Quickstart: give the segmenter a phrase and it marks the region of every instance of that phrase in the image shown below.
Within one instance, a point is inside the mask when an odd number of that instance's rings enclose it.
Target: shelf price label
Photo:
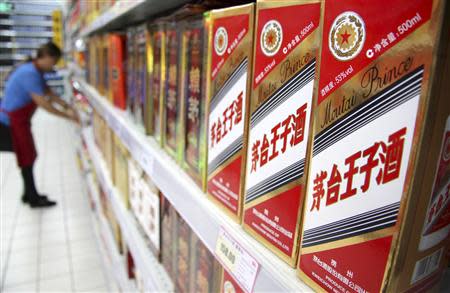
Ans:
[[[252,292],[260,266],[253,256],[251,256],[222,226],[216,243],[215,254],[218,260],[246,292]]]

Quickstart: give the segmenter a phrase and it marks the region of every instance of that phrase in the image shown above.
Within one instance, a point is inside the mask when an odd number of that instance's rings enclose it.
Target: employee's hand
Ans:
[[[72,108],[68,108],[70,109],[67,109],[67,112],[68,118],[78,124],[80,124],[80,119],[78,114],[76,110]]]

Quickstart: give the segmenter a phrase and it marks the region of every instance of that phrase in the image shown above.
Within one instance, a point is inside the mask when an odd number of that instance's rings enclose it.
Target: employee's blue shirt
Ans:
[[[43,96],[45,92],[46,84],[43,75],[35,66],[32,62],[28,62],[19,66],[9,77],[6,83],[3,98],[0,105],[1,110],[0,113],[0,123],[6,125],[10,124],[9,118],[6,112],[10,112],[19,109],[32,101],[31,93]]]

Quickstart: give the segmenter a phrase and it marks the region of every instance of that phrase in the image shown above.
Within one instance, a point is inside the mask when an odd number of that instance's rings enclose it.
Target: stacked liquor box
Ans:
[[[109,66],[110,70],[109,75],[112,94],[112,98],[114,105],[121,109],[125,109],[127,101],[126,88],[126,68],[125,64],[126,56],[126,39],[125,35],[118,33],[111,33],[109,37],[109,46],[110,50],[109,57]]]
[[[445,251],[448,247],[450,166],[449,162],[450,104],[448,89],[450,68],[449,49],[449,2],[440,0],[408,1],[392,0],[388,2],[332,1],[323,2],[322,18],[323,30],[319,81],[315,93],[317,106],[314,118],[313,141],[306,202],[304,212],[302,248],[299,262],[300,276],[316,290],[372,292],[422,292],[435,290],[445,265]]]
[[[134,117],[136,101],[137,90],[136,83],[136,74],[137,76],[136,67],[137,63],[136,46],[136,27],[132,27],[127,29],[126,36],[127,39],[126,43],[127,51],[126,56],[127,80],[126,84],[127,92],[127,111]]]
[[[101,65],[102,82],[101,87],[103,91],[100,93],[105,96],[106,96],[109,101],[112,101],[112,90],[111,90],[109,74],[110,73],[109,66],[109,36],[110,35],[106,34],[102,36],[101,40],[102,46],[101,45],[102,50],[100,67]]]
[[[220,289],[222,270],[220,263],[216,260],[214,256],[200,240],[195,233],[192,233],[191,238],[191,244],[190,275],[191,273],[189,288],[189,292],[205,293],[214,292],[218,292]]]
[[[166,150],[173,158],[177,159],[177,148],[180,144],[179,141],[179,128],[181,100],[179,92],[179,66],[181,54],[180,45],[180,31],[179,24],[175,19],[166,24],[165,28],[166,66],[166,75],[163,93],[163,98],[161,102],[163,105],[163,110],[162,114],[165,122],[165,126],[163,129],[163,144]]]
[[[151,131],[156,140],[162,145],[162,137],[164,126],[164,122],[162,112],[163,105],[161,102],[163,95],[163,90],[165,82],[165,74],[166,70],[165,61],[165,39],[164,22],[160,21],[149,25],[149,36],[152,43],[153,53],[153,72],[151,78],[151,90],[153,102],[152,104],[153,122],[152,124],[153,128]]]
[[[129,181],[129,195],[130,207],[134,214],[138,222],[151,242],[151,248],[155,255],[155,256],[159,257],[160,247],[160,224],[161,220],[160,215],[160,196],[157,188],[150,179],[143,171],[134,160],[130,158],[128,163]]]
[[[165,197],[161,195],[161,234],[161,243],[162,247],[161,252],[161,261],[166,271],[172,280],[175,280],[176,273],[175,266],[175,258],[177,246],[176,235],[176,219],[177,215],[175,209]]]
[[[146,54],[145,59],[146,69],[146,75],[145,86],[146,88],[144,97],[145,101],[144,104],[143,117],[143,121],[146,135],[153,135],[154,126],[154,120],[153,116],[154,111],[153,94],[153,79],[155,59],[154,42],[152,37],[152,33],[147,24],[145,32],[145,48]]]
[[[114,136],[114,183],[118,190],[123,200],[125,207],[127,208],[129,207],[128,192],[129,194],[128,169],[128,163],[129,155],[128,151],[121,141],[117,136],[113,134]]]
[[[110,200],[108,198],[103,190],[101,186],[99,187],[100,193],[100,202],[101,200],[102,210],[103,214],[108,222],[111,230],[115,239],[118,251],[122,254],[123,253],[122,236],[120,226],[113,211]]]
[[[245,175],[248,123],[248,111],[250,102],[254,15],[254,4],[240,6],[210,11],[208,24],[210,33],[208,40],[208,55],[211,60],[211,64],[206,73],[208,93],[208,155],[207,194],[221,207],[235,220],[240,222],[242,210],[243,196],[245,185]]]
[[[115,157],[114,159],[115,154],[114,133],[112,129],[108,127],[108,126],[104,120],[105,126],[104,147],[104,152],[106,164],[110,174],[112,182],[116,183],[115,182]]]
[[[177,235],[176,241],[178,242],[175,257],[176,264],[175,268],[176,269],[174,282],[176,292],[189,292],[190,275],[192,268],[190,265],[191,253],[191,237],[192,231],[188,225],[181,216],[177,216],[177,223],[176,227]]]
[[[295,266],[297,260],[300,231],[299,223],[301,219],[303,202],[305,194],[305,179],[308,168],[307,155],[310,148],[309,132],[313,102],[313,92],[316,60],[318,53],[319,39],[320,1],[262,1],[256,3],[256,14],[254,59],[246,169],[246,185],[243,222],[244,229],[290,265]]]
[[[205,41],[206,35],[203,19],[190,21],[183,26],[182,39],[182,53],[183,59],[181,65],[181,69],[182,75],[181,79],[183,106],[181,126],[181,142],[182,146],[181,153],[181,165],[192,178],[198,186],[204,190],[205,186],[205,169],[206,133],[205,135],[206,125],[205,115],[206,99],[203,75],[206,66]]]
[[[136,90],[135,113],[135,119],[137,124],[145,127],[145,121],[144,112],[145,114],[146,101],[148,93],[148,80],[147,57],[147,25],[142,25],[137,27],[136,34],[136,69],[135,67],[136,75]]]

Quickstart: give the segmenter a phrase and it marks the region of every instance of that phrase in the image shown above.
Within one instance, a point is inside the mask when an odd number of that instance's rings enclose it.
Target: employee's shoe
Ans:
[[[21,199],[23,203],[29,203],[30,201],[30,196],[29,196],[25,194],[24,194]],[[47,196],[45,195],[38,195],[39,198],[42,198],[47,199]]]
[[[36,208],[51,207],[56,205],[56,202],[48,199],[49,198],[38,197],[37,199],[33,199],[33,200],[29,202],[31,208]]]

